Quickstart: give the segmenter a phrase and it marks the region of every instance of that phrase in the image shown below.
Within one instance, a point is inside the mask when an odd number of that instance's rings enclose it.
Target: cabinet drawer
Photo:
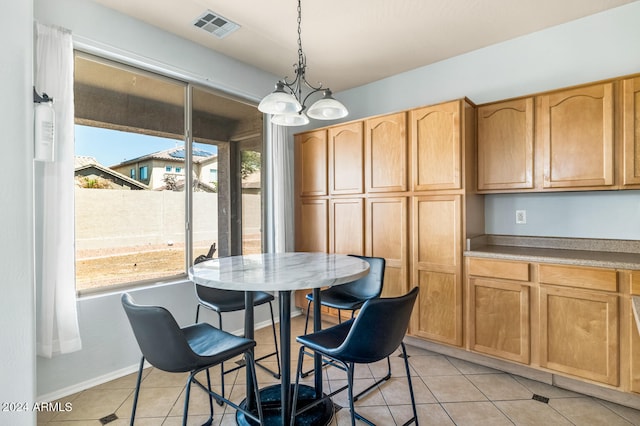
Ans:
[[[616,271],[612,269],[590,268],[566,266],[546,265],[539,265],[539,282],[541,283],[589,289],[609,291],[617,291],[617,275]]]
[[[469,267],[468,271],[469,275],[525,281],[530,281],[529,263],[497,260],[493,259],[486,259],[470,258],[468,263]]]

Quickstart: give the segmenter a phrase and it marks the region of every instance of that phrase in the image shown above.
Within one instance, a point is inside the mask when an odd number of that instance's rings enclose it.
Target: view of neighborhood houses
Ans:
[[[118,189],[122,186],[126,186],[130,189],[174,190],[183,188],[185,180],[185,147],[177,147],[155,152],[107,167],[99,163],[94,157],[76,156],[75,167],[76,181],[80,187],[100,187]],[[217,180],[217,156],[211,152],[199,149],[192,151],[193,176],[195,189],[209,192],[216,192]]]
[[[181,275],[185,273],[185,232],[184,228],[185,206],[184,188],[185,180],[185,149],[183,141],[86,126],[76,126],[75,194],[76,242],[76,287],[78,291],[126,283]],[[217,242],[218,182],[218,163],[217,146],[194,143],[192,149],[194,258],[207,252],[211,244]],[[245,252],[261,252],[260,166],[260,153],[252,151],[242,151],[243,247]],[[113,162],[117,158],[125,158],[118,162]]]

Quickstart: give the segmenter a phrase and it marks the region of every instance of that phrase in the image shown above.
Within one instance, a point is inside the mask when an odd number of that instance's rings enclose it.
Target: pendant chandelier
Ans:
[[[329,88],[324,89],[321,82],[316,86],[311,85],[305,78],[306,68],[306,57],[302,49],[301,34],[301,0],[298,0],[298,18],[297,22],[298,38],[298,63],[294,65],[295,77],[294,81],[288,81],[288,77],[278,81],[275,87],[275,91],[263,98],[258,107],[261,112],[271,114],[271,123],[286,126],[296,126],[309,124],[309,117],[320,120],[332,120],[346,117],[348,112],[345,106],[334,98]],[[310,96],[322,91],[322,97],[309,107],[305,105]],[[311,90],[303,99],[303,91],[305,87]]]

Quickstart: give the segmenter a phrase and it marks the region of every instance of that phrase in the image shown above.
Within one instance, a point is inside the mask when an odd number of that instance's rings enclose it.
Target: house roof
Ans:
[[[74,162],[74,172],[75,176],[86,176],[92,174],[108,179],[121,186],[127,186],[133,189],[149,190],[148,186],[141,183],[107,167],[100,165],[95,158],[87,156],[76,156]]]
[[[127,160],[112,166],[113,167],[118,167],[149,160],[160,160],[178,162],[183,163],[186,155],[184,147],[177,147],[144,155],[142,156]],[[193,163],[200,163],[217,158],[217,155],[204,150],[193,150]]]
[[[198,179],[193,179],[193,186],[194,190],[204,192],[213,193],[217,192],[217,188],[214,186],[205,182],[201,181]],[[174,182],[175,190],[179,191],[183,191],[185,186],[185,179],[182,178]],[[170,189],[168,183],[160,187],[154,188],[154,190],[159,191],[168,190]]]

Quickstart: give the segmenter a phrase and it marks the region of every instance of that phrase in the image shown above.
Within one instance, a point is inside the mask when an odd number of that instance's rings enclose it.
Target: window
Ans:
[[[193,140],[205,148],[200,152],[194,150],[194,176],[199,184],[193,198],[193,257],[204,254],[212,242],[228,240],[227,247],[219,243],[218,255],[228,255],[244,253],[261,253],[263,244],[262,231],[262,191],[260,179],[260,160],[251,162],[251,184],[244,178],[246,164],[243,150],[252,149],[257,153],[261,152],[263,144],[262,129],[262,114],[253,106],[230,100],[204,88],[194,87],[192,93],[194,116]],[[231,127],[226,129],[218,123],[209,123],[197,118],[205,112],[209,112],[235,120]],[[225,225],[226,234],[213,235],[210,231],[212,221]],[[203,196],[205,192],[213,190],[217,195],[216,206],[210,205]],[[244,191],[247,184],[251,186],[251,191]],[[240,166],[233,169],[233,163]]]
[[[148,167],[146,166],[141,166],[139,170],[140,180],[142,181],[146,181],[149,179],[148,174]]]
[[[158,158],[178,146],[184,147],[184,101],[187,85],[167,78],[86,55],[76,54],[74,87],[76,134],[76,155],[91,157],[93,165],[82,169],[76,168],[75,210],[76,234],[76,290],[87,291],[117,285],[176,277],[185,273],[185,212],[184,193],[163,190],[162,172],[153,177],[152,168]],[[87,178],[92,185],[82,184]],[[168,109],[167,104],[180,107]],[[149,97],[148,93],[162,94]]]
[[[259,152],[262,148],[262,115],[255,107],[190,84],[82,53],[76,53],[74,78],[76,161],[75,177],[76,289],[80,292],[93,292],[116,286],[129,286],[138,283],[150,284],[185,276],[191,260],[201,254],[206,254],[211,244],[216,243],[220,255],[238,254],[242,252],[245,235],[251,235],[251,251],[261,251],[262,207],[259,184],[254,179],[252,194],[245,194],[242,176],[233,161],[246,146]],[[185,128],[186,90],[193,90],[193,129]],[[192,211],[185,210],[187,190],[192,196]],[[224,185],[219,193],[217,181],[220,168]],[[194,135],[189,147],[184,134]],[[242,202],[230,202],[241,195]],[[219,223],[226,231],[219,235]],[[191,170],[191,176],[184,174],[185,170]],[[189,220],[194,226],[186,227]]]
[[[262,244],[261,199],[261,163],[260,144],[241,144],[242,205],[243,204],[242,215],[242,231],[243,253],[261,253]]]

